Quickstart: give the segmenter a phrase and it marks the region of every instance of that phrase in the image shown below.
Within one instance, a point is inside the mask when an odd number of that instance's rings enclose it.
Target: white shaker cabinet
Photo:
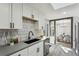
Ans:
[[[0,5],[0,29],[21,29],[22,27],[22,4],[16,3],[16,4],[2,3]]]
[[[33,45],[28,48],[28,55],[31,56],[43,56],[43,41],[38,43],[34,45]]]
[[[28,48],[24,49],[11,55],[9,56],[28,56],[28,49],[26,49]]]
[[[0,29],[10,29],[10,4],[6,3],[0,3]]]
[[[13,29],[22,29],[22,4],[16,3],[14,3],[13,2],[11,11],[12,15],[12,19],[13,25]]]

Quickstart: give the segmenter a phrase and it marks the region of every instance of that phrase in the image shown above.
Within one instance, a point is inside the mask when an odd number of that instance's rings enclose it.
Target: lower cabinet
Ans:
[[[30,56],[43,56],[43,42],[44,41],[40,42],[39,43],[32,46],[28,48],[29,57]]]
[[[9,56],[27,56],[28,54],[27,55],[28,51],[27,53],[28,49],[26,49],[28,48],[24,49],[11,55]]]
[[[20,51],[15,53],[9,56],[43,56],[43,41],[42,41],[29,47]]]

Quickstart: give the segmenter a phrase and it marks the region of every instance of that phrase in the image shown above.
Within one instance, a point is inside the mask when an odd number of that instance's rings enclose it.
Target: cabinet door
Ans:
[[[37,56],[43,56],[43,40],[42,43],[41,41],[37,47]]]
[[[1,3],[0,6],[0,29],[9,29],[10,27],[10,5],[7,3]]]
[[[41,43],[38,43],[30,47],[29,48],[29,53],[28,51],[29,56],[43,56],[43,42],[39,42]]]
[[[11,55],[9,56],[28,56],[28,52],[27,54],[28,49],[27,48],[23,50],[22,50]]]
[[[36,56],[37,54],[36,53],[37,49],[37,45],[32,45],[34,46],[31,46],[27,49],[29,49],[28,52],[29,56]]]
[[[12,12],[11,10],[12,14],[12,20],[14,24],[14,29],[22,29],[22,4],[20,3],[15,3],[13,4],[12,5]]]

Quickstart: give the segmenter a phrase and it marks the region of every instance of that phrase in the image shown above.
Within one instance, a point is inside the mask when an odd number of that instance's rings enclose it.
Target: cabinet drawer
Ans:
[[[22,50],[11,55],[9,56],[27,56],[28,52],[27,54],[27,49],[23,49],[25,50]]]

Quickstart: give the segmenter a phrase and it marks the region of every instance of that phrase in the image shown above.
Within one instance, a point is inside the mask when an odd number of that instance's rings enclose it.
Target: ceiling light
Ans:
[[[66,13],[67,12],[63,12],[64,16]]]

